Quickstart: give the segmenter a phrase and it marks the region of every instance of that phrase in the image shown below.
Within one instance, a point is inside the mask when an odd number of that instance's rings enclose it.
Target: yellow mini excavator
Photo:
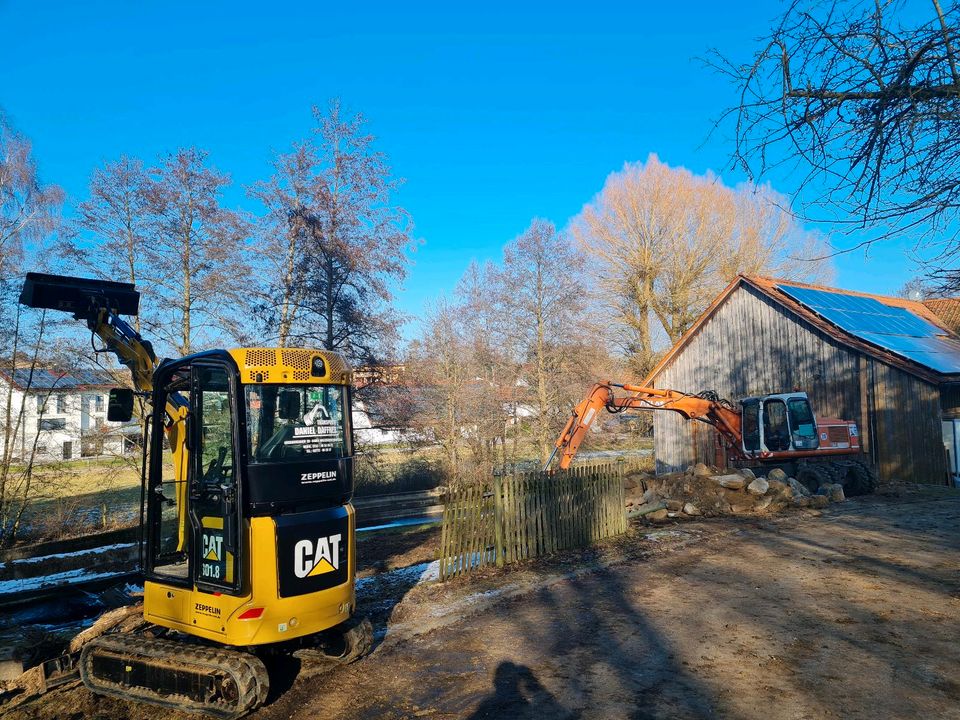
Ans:
[[[355,518],[352,503],[354,457],[351,422],[351,370],[341,355],[321,349],[257,348],[206,351],[174,360],[157,360],[152,347],[121,316],[138,314],[140,296],[132,284],[28,273],[19,301],[30,307],[66,311],[85,324],[132,373],[134,389],[114,389],[109,397],[108,420],[130,420],[137,395],[146,402],[141,520],[145,631],[107,633],[85,644],[78,664],[83,683],[94,692],[222,718],[236,718],[264,703],[270,686],[264,656],[272,652],[318,654],[321,659],[348,663],[368,652],[372,639],[370,622],[355,617]]]

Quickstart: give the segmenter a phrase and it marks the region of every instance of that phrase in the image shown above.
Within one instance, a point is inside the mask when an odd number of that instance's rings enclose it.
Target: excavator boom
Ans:
[[[715,427],[720,434],[732,455],[739,456],[741,445],[741,419],[739,414],[730,404],[711,393],[691,394],[673,390],[604,381],[594,385],[583,400],[574,409],[558,439],[554,450],[543,470],[548,470],[556,457],[560,456],[559,469],[568,468],[596,417],[601,408],[614,413],[630,410],[665,410],[677,412],[687,419],[702,421]],[[617,396],[615,388],[630,394]]]

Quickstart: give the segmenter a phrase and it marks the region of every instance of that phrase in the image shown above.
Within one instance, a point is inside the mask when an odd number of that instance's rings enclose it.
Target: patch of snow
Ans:
[[[662,530],[644,534],[645,539],[655,542],[661,542],[670,539],[680,539],[690,537],[690,533],[676,530]]]
[[[0,581],[0,596],[62,585],[68,585],[102,579],[106,579],[127,573],[114,571],[108,572],[93,573],[81,568],[57,573],[34,577]]]
[[[97,554],[135,547],[137,543],[120,543],[75,551],[32,557],[9,561],[8,563],[0,563],[0,570],[4,569],[8,566],[29,565],[27,564],[39,563],[51,560]]]
[[[390,523],[360,528],[355,531],[358,533],[377,530],[387,529],[407,526],[439,524],[442,520],[440,516],[434,517],[425,516],[420,518],[411,518],[398,520]]]
[[[400,583],[412,586],[437,580],[439,576],[439,561],[431,561],[389,571],[358,579],[355,584],[357,593],[376,592],[377,587],[384,584]]]

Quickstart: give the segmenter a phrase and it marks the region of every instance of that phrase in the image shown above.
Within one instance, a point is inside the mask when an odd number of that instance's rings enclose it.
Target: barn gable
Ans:
[[[861,429],[863,445],[884,479],[941,482],[947,473],[940,424],[941,376],[843,332],[799,304],[776,293],[776,280],[740,277],[726,289],[646,379],[649,384],[692,392],[714,390],[728,399],[801,389],[808,392],[816,414],[856,420]],[[715,437],[711,426],[686,421],[671,413],[654,413],[655,446],[658,472],[678,471],[698,461],[713,463],[715,456]]]

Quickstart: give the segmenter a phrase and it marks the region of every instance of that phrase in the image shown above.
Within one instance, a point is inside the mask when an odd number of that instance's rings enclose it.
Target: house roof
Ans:
[[[960,333],[960,298],[937,298],[923,301],[923,305],[935,314],[945,326],[955,333]]]
[[[20,390],[61,390],[112,387],[117,385],[117,380],[105,371],[89,370],[85,369],[57,370],[41,368],[21,368],[14,370],[12,375],[13,385]],[[11,378],[10,372],[4,370],[0,375],[5,380],[9,382]]]
[[[960,341],[939,311],[939,306],[907,299],[857,292],[781,279],[741,275],[726,287],[649,374],[646,381],[651,383],[661,373],[696,335],[704,324],[737,288],[747,285],[842,344],[932,383],[957,380],[960,375]],[[960,316],[960,302],[955,309]]]

